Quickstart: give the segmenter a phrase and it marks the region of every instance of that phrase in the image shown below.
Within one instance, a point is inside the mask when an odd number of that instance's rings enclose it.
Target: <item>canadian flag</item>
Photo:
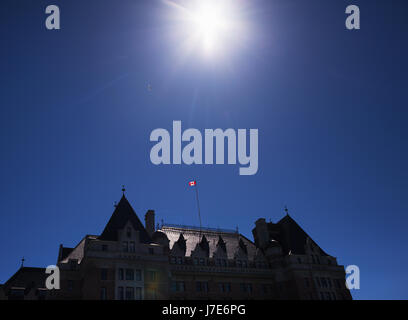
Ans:
[[[196,185],[196,181],[190,181],[189,184],[189,186],[195,186]]]

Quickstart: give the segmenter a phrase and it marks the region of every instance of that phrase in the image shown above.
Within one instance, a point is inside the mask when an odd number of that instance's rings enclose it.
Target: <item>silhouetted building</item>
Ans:
[[[45,286],[45,282],[48,275],[45,272],[45,268],[21,267],[5,284],[0,286],[0,298],[11,300],[44,300],[49,293]]]
[[[233,230],[202,228],[166,224],[155,228],[155,215],[152,209],[145,214],[145,227],[141,222],[126,198],[123,195],[101,235],[87,235],[73,248],[60,246],[57,259],[61,280],[59,290],[45,290],[46,269],[21,267],[0,289],[0,298],[11,299],[117,299],[121,300],[154,299],[320,299],[324,300],[351,299],[350,291],[346,288],[344,267],[337,264],[336,259],[323,251],[288,214],[277,223],[267,222],[263,219],[257,219],[253,232],[255,243]]]

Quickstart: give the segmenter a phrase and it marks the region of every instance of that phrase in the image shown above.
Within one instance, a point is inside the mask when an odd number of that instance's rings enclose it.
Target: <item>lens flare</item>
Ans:
[[[214,56],[224,52],[232,46],[233,42],[236,42],[242,39],[243,30],[241,22],[237,14],[240,8],[239,1],[227,0],[208,0],[170,1],[166,0],[167,4],[171,5],[177,15],[177,20],[181,22],[179,29],[183,45],[188,47],[184,49],[188,52],[198,49],[208,55]]]

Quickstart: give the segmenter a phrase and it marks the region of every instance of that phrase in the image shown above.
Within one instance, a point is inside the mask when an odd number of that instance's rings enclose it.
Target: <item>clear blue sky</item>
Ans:
[[[246,23],[248,34],[245,43],[235,43],[218,59],[206,59],[197,52],[184,52],[182,40],[177,34],[178,22],[169,18],[171,9],[160,1],[125,0],[0,1],[0,148],[0,283],[5,281],[18,269],[22,255],[28,266],[47,266],[56,262],[59,243],[73,247],[86,234],[100,234],[112,213],[114,200],[120,200],[122,183],[126,185],[128,198],[142,220],[147,209],[155,209],[158,221],[198,225],[194,192],[186,183],[193,178],[198,179],[203,225],[238,229],[252,239],[251,231],[257,218],[264,217],[276,222],[284,215],[283,206],[287,205],[293,218],[329,253],[344,265],[359,265],[361,272],[361,290],[352,292],[355,299],[408,299],[407,246],[408,203],[407,146],[408,4],[404,1],[248,0],[239,18]],[[149,159],[151,130],[162,127],[171,130],[172,120],[181,120],[184,128],[259,128],[259,172],[254,176],[238,176],[238,166],[154,166]],[[45,27],[45,6],[58,3],[61,10],[61,31],[48,31]],[[345,27],[345,7],[350,4],[359,4],[361,12],[361,31],[348,31]]]

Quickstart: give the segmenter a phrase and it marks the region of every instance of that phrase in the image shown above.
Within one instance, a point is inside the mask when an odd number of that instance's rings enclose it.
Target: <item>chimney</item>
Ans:
[[[145,226],[146,230],[150,237],[155,231],[155,214],[154,210],[148,210],[146,214],[145,215]]]
[[[255,240],[255,243],[258,247],[263,248],[268,244],[269,240],[269,236],[267,224],[264,218],[259,218],[255,223],[256,226],[253,232]]]

